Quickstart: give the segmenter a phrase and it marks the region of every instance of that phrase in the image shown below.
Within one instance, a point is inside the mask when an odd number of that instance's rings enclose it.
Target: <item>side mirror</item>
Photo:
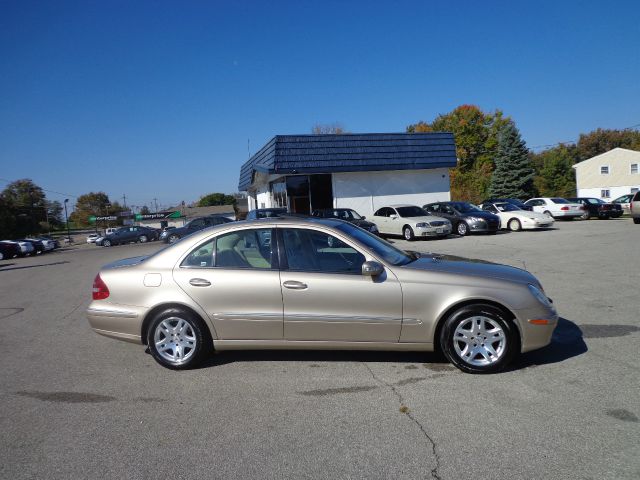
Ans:
[[[396,214],[391,214],[389,218],[392,218],[390,219],[394,220],[398,218],[398,215]]]
[[[362,266],[362,275],[366,276],[370,276],[372,277],[377,276],[383,273],[384,267],[379,263],[375,261],[365,261]]]
[[[366,219],[366,216],[361,216],[361,219],[364,220]]]

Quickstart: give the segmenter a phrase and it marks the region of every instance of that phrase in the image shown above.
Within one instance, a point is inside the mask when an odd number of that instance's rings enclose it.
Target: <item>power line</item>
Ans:
[[[40,187],[41,189],[42,190],[49,193],[53,193],[66,197],[78,198],[78,196],[66,193],[54,191]],[[0,178],[0,181],[2,181],[8,184],[15,182],[7,179],[1,178]]]
[[[574,144],[577,142],[574,140],[568,140],[570,141],[566,141],[549,144],[542,145],[538,145],[529,147],[531,150],[547,148],[568,144]],[[634,125],[620,129],[621,130],[631,130],[640,127],[640,123]]]

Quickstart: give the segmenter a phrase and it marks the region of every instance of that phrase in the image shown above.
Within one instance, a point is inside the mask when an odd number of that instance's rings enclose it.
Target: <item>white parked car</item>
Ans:
[[[555,197],[541,197],[527,200],[524,204],[532,207],[534,212],[542,213],[554,218],[566,218],[571,219],[580,217],[584,214],[583,205],[576,203],[572,203],[563,198]]]
[[[532,211],[523,210],[515,205],[507,202],[497,202],[493,203],[483,203],[482,209],[490,212],[500,217],[501,229],[508,229],[512,231],[519,231],[523,229],[529,229],[548,228],[553,226],[554,222],[553,218],[545,214]]]
[[[54,250],[55,246],[54,240],[50,240],[45,238],[35,238],[29,237],[25,239],[31,241],[38,241],[42,243],[44,248],[44,251],[47,252]]]
[[[401,204],[403,205],[392,205],[378,209],[370,220],[375,223],[380,234],[397,235],[401,235],[408,241],[421,237],[444,237],[450,234],[452,230],[452,226],[450,221],[444,218],[432,215],[418,206]]]
[[[100,236],[100,235],[96,233],[92,233],[87,236],[86,241],[88,243],[95,243],[96,241]]]

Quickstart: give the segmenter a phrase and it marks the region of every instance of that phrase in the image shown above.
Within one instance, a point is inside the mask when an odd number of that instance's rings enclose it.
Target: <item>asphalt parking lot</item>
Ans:
[[[640,336],[640,227],[624,218],[609,221],[559,222],[553,231],[520,232],[411,242],[393,240],[403,248],[480,258],[526,268],[539,278],[563,318],[549,347],[523,356],[506,372],[489,376],[464,375],[435,354],[370,352],[225,352],[214,355],[204,368],[179,373],[162,368],[140,347],[93,334],[85,318],[92,281],[100,265],[116,259],[153,252],[162,246],[158,242],[109,248],[90,246],[29,258],[0,262],[1,396],[0,477],[13,479],[126,478],[223,478],[554,479],[640,479],[640,379],[638,359]]]

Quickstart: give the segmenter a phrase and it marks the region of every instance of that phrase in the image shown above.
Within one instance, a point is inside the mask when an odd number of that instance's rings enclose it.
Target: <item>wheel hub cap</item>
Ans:
[[[506,341],[506,337],[504,332],[499,323],[492,319],[484,316],[475,316],[462,321],[455,330],[453,340],[455,352],[465,363],[475,366],[485,366],[496,362],[505,354]]]
[[[157,351],[161,357],[170,362],[176,364],[184,363],[193,355],[197,342],[193,329],[190,323],[183,319],[175,317],[171,317],[162,321],[156,328],[154,334],[154,343]]]

